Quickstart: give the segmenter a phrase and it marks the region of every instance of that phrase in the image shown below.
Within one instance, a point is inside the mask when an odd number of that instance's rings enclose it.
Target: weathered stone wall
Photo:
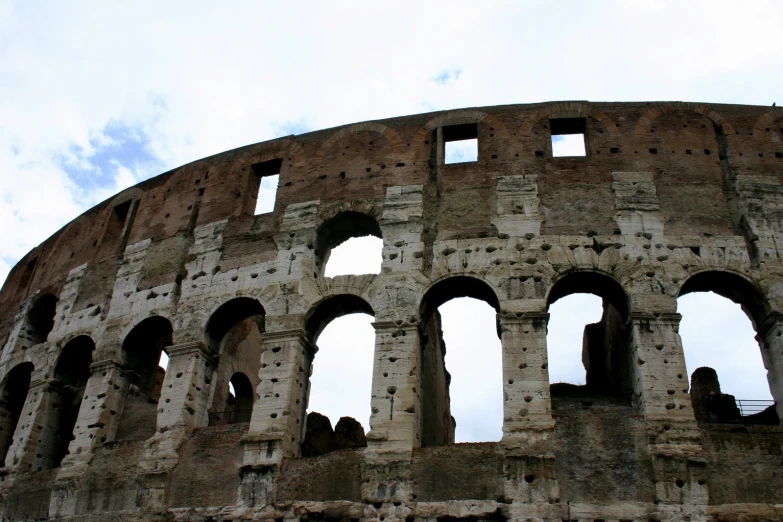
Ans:
[[[459,110],[361,123],[252,145],[200,160],[139,184],[84,213],[25,256],[11,272],[0,294],[0,376],[4,463],[0,483],[4,519],[145,520],[327,519],[398,520],[782,520],[783,427],[707,426],[696,423],[678,327],[677,296],[693,291],[714,291],[741,304],[753,322],[779,417],[783,417],[783,269],[780,244],[783,227],[783,112],[780,108],[688,103],[610,103],[562,102]],[[375,316],[376,342],[367,448],[300,458],[317,334],[334,317],[362,311]],[[437,307],[458,295],[479,298],[496,308],[503,353],[504,421],[501,442],[454,445]],[[586,387],[549,386],[546,336],[549,304],[574,292],[591,292],[605,299],[605,320],[587,330],[585,349],[592,372]],[[79,342],[92,360],[68,451],[58,467],[53,441],[61,440],[58,396],[70,384],[54,369]],[[322,277],[329,250],[349,237],[370,234],[383,237],[383,268],[378,275]],[[256,390],[250,423],[209,426],[209,415],[226,405],[228,378],[243,372]],[[584,129],[586,157],[552,157],[551,122],[568,118]],[[479,161],[445,165],[444,142],[458,124],[478,136]],[[279,168],[280,183],[273,213],[253,216],[260,176]],[[162,349],[171,357],[157,398],[147,394]]]

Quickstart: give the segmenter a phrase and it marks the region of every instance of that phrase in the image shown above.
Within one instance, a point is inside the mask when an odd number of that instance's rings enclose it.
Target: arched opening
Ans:
[[[380,226],[376,220],[368,215],[353,211],[345,211],[326,221],[317,229],[316,236],[315,252],[316,258],[316,277],[320,274],[326,277],[331,277],[342,275],[378,274],[381,270],[383,243]]]
[[[496,441],[502,437],[503,413],[502,356],[497,315],[500,309],[499,300],[490,286],[478,279],[466,276],[456,276],[438,282],[425,293],[420,306],[422,359],[421,366],[421,446],[435,446],[463,442]]]
[[[318,346],[318,352],[314,359],[308,386],[307,418],[305,424],[305,435],[301,450],[303,457],[315,456],[339,449],[349,449],[366,446],[365,426],[369,426],[375,337],[373,325],[374,312],[371,306],[361,298],[353,295],[340,295],[326,299],[314,308],[307,318],[305,329],[308,340]]]
[[[5,465],[5,460],[13,441],[13,437],[29,391],[32,373],[34,368],[32,363],[26,362],[14,367],[7,375],[0,399],[0,467]]]
[[[621,285],[611,277],[597,272],[573,272],[558,280],[550,291],[547,302],[547,308],[550,315],[547,334],[547,354],[550,379],[550,392],[553,399],[575,396],[604,395],[630,399],[632,387],[629,341],[629,300]]]
[[[216,411],[210,412],[210,417],[209,424],[213,425],[232,424],[250,422],[255,393],[255,389],[248,376],[241,372],[237,372],[232,375],[229,381],[228,388],[224,405],[220,411]]]
[[[262,335],[264,331],[265,309],[255,298],[239,297],[227,301],[214,312],[207,323],[205,333],[206,343],[219,358],[220,363],[215,375],[216,385],[209,413],[209,425],[245,422],[249,422],[261,363],[261,354],[263,347]],[[242,368],[242,372],[237,372],[235,368]]]
[[[122,362],[129,380],[129,390],[124,403],[116,440],[145,440],[155,433],[157,417],[157,404],[160,398],[161,390],[166,371],[160,364],[165,348],[172,345],[173,328],[168,319],[158,316],[153,316],[142,321],[132,329],[123,342],[121,354]]]
[[[41,469],[59,467],[63,459],[68,453],[68,447],[73,437],[74,430],[87,382],[90,376],[90,366],[92,362],[92,354],[95,348],[95,342],[88,336],[78,336],[67,343],[59,356],[54,373],[54,382],[52,386],[52,408],[47,433],[46,441],[42,440],[39,446],[39,453],[46,455],[50,458],[40,461]]]
[[[693,408],[698,421],[704,423],[779,424],[756,334],[757,325],[762,324],[769,312],[765,299],[757,288],[741,276],[727,272],[709,271],[694,275],[683,284],[678,300],[678,311],[681,315],[680,330],[686,364],[690,372],[690,391]]]
[[[30,347],[31,346],[45,342],[49,334],[53,330],[56,311],[57,298],[51,294],[44,294],[35,301],[28,312],[25,328]]]

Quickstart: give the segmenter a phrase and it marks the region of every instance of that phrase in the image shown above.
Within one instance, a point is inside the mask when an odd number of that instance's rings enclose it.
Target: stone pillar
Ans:
[[[707,505],[709,494],[705,479],[706,464],[702,456],[701,435],[696,422],[688,389],[688,377],[681,340],[678,332],[681,316],[676,313],[631,313],[630,365],[633,387],[633,403],[638,412],[643,415],[646,427],[655,483],[656,501],[671,504],[688,504]]]
[[[90,367],[90,376],[87,383],[73,434],[75,439],[70,443],[69,450],[61,465],[62,469],[58,477],[81,475],[86,469],[94,449],[106,442],[114,440],[119,424],[130,381],[117,361],[108,359],[92,363]]]
[[[638,412],[644,416],[651,444],[660,446],[662,451],[674,450],[678,453],[701,453],[700,437],[688,391],[689,382],[679,330],[680,313],[632,313],[630,363],[633,386],[633,402]]]
[[[53,394],[49,381],[44,379],[38,379],[31,382],[28,393],[13,436],[13,441],[6,456],[5,469],[11,472],[24,472],[35,471],[37,445],[45,426],[45,417],[52,400],[56,398]]]
[[[257,399],[254,403],[249,430],[243,439],[245,466],[259,466],[277,464],[285,457],[298,457],[304,434],[312,361],[317,348],[307,340],[305,333],[302,329],[262,333],[264,349],[261,356],[260,381],[256,389]]]
[[[421,364],[421,350],[418,326],[410,323],[400,324],[393,322],[375,322],[376,338],[375,343],[372,386],[370,428],[367,438],[368,442],[368,452],[376,456],[389,455],[410,456],[412,449],[420,445],[419,392],[419,375]]]
[[[203,342],[189,342],[168,347],[169,363],[165,376],[158,404],[156,430],[155,435],[146,442],[146,455],[142,464],[146,470],[152,472],[168,470],[178,462],[178,449],[195,427],[206,425],[208,420],[208,402],[214,370],[218,367],[216,358]]]
[[[757,340],[761,347],[763,363],[767,371],[767,378],[772,396],[776,403],[776,409],[778,417],[783,425],[783,314],[772,312],[758,328]]]
[[[521,446],[545,439],[554,426],[551,410],[551,404],[546,337],[549,314],[540,312],[525,312],[520,315],[512,314],[499,315],[501,327],[504,403],[503,443],[514,446]]]

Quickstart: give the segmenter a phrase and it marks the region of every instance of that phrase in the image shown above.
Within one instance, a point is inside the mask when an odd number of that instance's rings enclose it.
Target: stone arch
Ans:
[[[384,137],[390,143],[393,154],[402,154],[405,150],[405,145],[399,134],[394,130],[387,126],[377,122],[364,122],[344,127],[334,133],[322,142],[316,154],[315,161],[316,165],[321,165],[325,153],[337,143],[346,137],[352,135],[362,132],[374,132]]]
[[[753,138],[762,142],[767,134],[767,130],[778,120],[783,118],[783,107],[775,107],[761,115],[756,121],[753,127]],[[773,132],[777,129],[771,129]]]
[[[695,292],[713,292],[740,305],[757,331],[772,312],[772,308],[761,289],[745,275],[738,272],[725,269],[708,268],[694,273],[682,282],[679,288],[678,297]]]
[[[420,395],[418,407],[420,411],[420,434],[422,446],[440,446],[455,443],[456,422],[452,414],[452,378],[446,367],[446,350],[438,308],[443,304],[455,298],[468,297],[484,302],[496,311],[496,335],[501,338],[501,328],[497,318],[500,312],[500,300],[494,288],[483,278],[473,275],[454,275],[441,278],[428,287],[421,298],[419,306],[419,322],[421,368]],[[484,357],[484,353],[476,355]]]
[[[339,279],[335,278],[319,278],[315,280],[319,295],[321,299],[332,297],[343,294],[350,294],[369,301],[367,297],[369,289],[378,276],[375,274],[364,274],[360,275],[339,276]]]
[[[302,146],[295,140],[288,138],[281,138],[252,145],[246,150],[244,155],[246,160],[250,163],[256,163],[276,158],[283,157],[295,168],[303,168],[306,164],[306,155]]]
[[[735,132],[732,126],[721,114],[705,105],[688,102],[669,102],[652,107],[644,113],[638,120],[634,131],[637,136],[642,137],[649,135],[649,127],[658,116],[676,111],[686,111],[705,116],[709,119],[716,125],[722,128],[725,134],[734,134]]]
[[[136,187],[131,187],[121,192],[112,199],[108,206],[111,207],[115,207],[124,203],[128,201],[132,201],[141,199],[143,192],[142,188]]]
[[[39,467],[46,469],[59,467],[68,450],[73,434],[83,397],[90,374],[90,368],[95,347],[95,342],[90,336],[81,334],[73,337],[64,344],[53,370],[51,393],[59,407],[53,407],[52,402],[48,403],[50,410],[47,416],[49,421],[40,436],[38,453],[42,455],[39,461]]]
[[[493,286],[480,276],[473,274],[462,274],[460,275],[451,275],[440,278],[431,284],[424,292],[419,305],[419,318],[420,324],[425,325],[439,306],[452,299],[462,297],[469,297],[486,302],[500,314],[500,298]]]
[[[240,411],[247,412],[251,411],[255,396],[255,388],[247,374],[243,372],[234,372],[229,379],[229,381],[233,386],[235,392],[234,397],[235,402],[234,406],[236,411]]]
[[[587,293],[595,295],[610,303],[622,315],[627,319],[632,309],[632,302],[629,294],[620,282],[613,275],[597,270],[572,270],[554,279],[547,296],[547,309],[555,302],[564,297],[577,293]]]
[[[34,365],[30,362],[23,362],[13,367],[5,376],[3,380],[0,395],[0,433],[0,467],[5,466],[5,460],[12,443],[14,434],[16,428],[29,391]]]
[[[56,308],[58,299],[53,293],[44,293],[36,298],[28,310],[23,327],[30,346],[45,342],[53,329],[55,322]]]
[[[162,316],[154,315],[139,321],[128,333],[123,339],[121,359],[124,366],[133,375],[131,380],[138,388],[140,393],[146,395],[155,394],[155,387],[158,380],[158,364],[162,351],[173,344],[173,327],[168,318]]]
[[[173,342],[173,327],[168,318],[158,315],[153,315],[142,320],[135,324],[123,339],[120,356],[121,364],[128,379],[128,391],[126,396],[120,399],[122,403],[118,409],[121,413],[115,436],[117,440],[144,440],[155,434],[157,418],[157,407],[166,371],[158,365],[162,354]]]
[[[218,355],[221,343],[225,335],[235,326],[244,320],[252,318],[260,332],[264,332],[264,318],[266,314],[265,308],[256,298],[242,296],[231,299],[215,307],[210,314],[204,329],[204,341],[211,352]]]
[[[342,316],[357,313],[362,313],[370,315],[374,317],[375,313],[370,304],[363,298],[359,296],[351,294],[340,294],[325,298],[312,305],[305,317],[305,334],[309,342],[315,344],[317,339],[325,327],[332,321]]]
[[[491,127],[498,138],[504,139],[509,137],[508,131],[505,125],[496,117],[485,113],[476,109],[466,109],[464,110],[456,110],[445,112],[430,120],[418,131],[413,139],[415,143],[421,143],[429,139],[433,130],[442,126],[457,125],[475,123],[485,123]]]
[[[585,293],[601,297],[603,304],[603,313],[599,322],[586,325],[582,339],[581,358],[585,371],[585,387],[592,392],[626,398],[630,398],[633,388],[633,370],[631,362],[631,348],[629,343],[630,321],[632,306],[630,295],[619,281],[610,275],[599,271],[571,271],[556,279],[547,296],[547,312],[551,305],[560,299],[574,294]],[[568,394],[571,385],[556,385],[551,387],[552,394]]]
[[[561,103],[549,104],[529,115],[523,115],[524,121],[520,129],[520,135],[524,137],[528,137],[532,136],[534,127],[541,119],[548,118],[579,118],[590,117],[600,122],[604,127],[613,137],[619,134],[615,124],[606,114],[589,104],[581,102],[563,102]]]

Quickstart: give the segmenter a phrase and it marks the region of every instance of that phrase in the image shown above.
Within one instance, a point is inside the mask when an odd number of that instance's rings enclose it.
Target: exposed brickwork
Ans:
[[[5,462],[0,481],[4,519],[145,520],[466,520],[783,520],[780,464],[783,453],[783,427],[712,427],[696,423],[678,328],[677,296],[710,289],[743,305],[754,324],[779,418],[783,416],[783,109],[695,103],[592,103],[580,101],[457,110],[362,123],[254,144],[200,160],[139,184],[84,213],[25,256],[11,272],[0,294],[0,426]],[[329,320],[353,311],[374,314],[376,335],[370,426],[365,427],[367,447],[301,458],[317,334]],[[503,350],[504,438],[497,443],[455,445],[437,306],[458,295],[482,299],[496,309]],[[592,292],[604,299],[604,318],[583,337],[589,384],[574,389],[549,385],[546,334],[549,304],[573,292]],[[379,275],[322,277],[329,249],[354,234],[383,236],[383,266]],[[552,158],[549,120],[575,117],[584,127],[586,157]],[[479,161],[446,165],[444,160],[443,127],[476,124]],[[280,159],[280,183],[273,213],[253,216],[259,180],[253,165]],[[250,397],[228,397],[228,381],[240,372],[255,390],[249,423],[232,424]],[[78,349],[90,354],[92,365],[71,370],[90,379],[72,381],[60,371],[61,354]],[[163,349],[171,359],[161,384],[156,366]],[[69,426],[75,425],[68,455],[58,454]],[[209,427],[209,413],[223,415]]]

